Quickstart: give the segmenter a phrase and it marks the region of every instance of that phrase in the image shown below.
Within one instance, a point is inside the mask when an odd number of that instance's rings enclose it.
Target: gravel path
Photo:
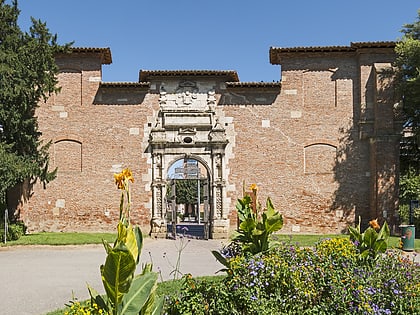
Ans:
[[[104,263],[106,255],[102,245],[86,245],[84,246],[30,246],[4,247],[0,248],[0,315],[40,315],[56,309],[63,308],[65,303],[71,300],[73,295],[81,300],[87,299],[89,296],[86,285],[87,283],[102,294],[103,288],[100,276],[99,266]],[[211,254],[211,250],[218,250],[224,245],[222,240],[189,240],[145,239],[139,270],[142,263],[153,262],[153,270],[161,272],[161,280],[173,279],[173,274],[171,275],[177,260],[179,250],[185,246],[181,253],[180,268],[181,273],[190,273],[194,276],[213,275],[223,267]]]

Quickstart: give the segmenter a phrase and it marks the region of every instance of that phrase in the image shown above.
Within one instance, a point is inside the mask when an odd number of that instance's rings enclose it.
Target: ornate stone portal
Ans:
[[[171,223],[168,217],[168,200],[166,200],[169,168],[176,162],[180,160],[195,160],[204,168],[208,182],[208,204],[206,204],[209,233],[209,238],[227,238],[229,230],[228,210],[223,201],[226,195],[225,148],[228,143],[225,130],[218,120],[215,109],[216,103],[215,92],[192,81],[183,81],[166,88],[162,83],[160,90],[159,109],[156,115],[155,124],[151,130],[149,137],[149,146],[148,151],[152,156],[152,235],[161,237],[167,235],[166,227]]]

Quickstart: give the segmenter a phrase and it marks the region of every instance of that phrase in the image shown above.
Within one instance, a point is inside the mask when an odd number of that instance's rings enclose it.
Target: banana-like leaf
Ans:
[[[119,246],[113,248],[111,252],[107,256],[105,263],[106,264],[101,266],[101,272],[103,284],[108,297],[112,302],[115,307],[121,302],[124,294],[128,292],[131,284],[136,267],[135,261],[129,250],[122,244],[117,245]]]
[[[378,236],[378,240],[381,239],[387,241],[390,235],[390,230],[388,225],[386,221],[385,221],[379,232]]]
[[[384,240],[378,240],[375,242],[374,249],[376,253],[384,253],[386,251],[387,247],[387,242]]]
[[[154,266],[150,263],[146,263],[142,265],[142,270],[141,275],[143,275],[149,272],[152,272],[152,267]]]
[[[95,303],[102,309],[108,312],[109,311],[109,307],[106,302],[98,292],[94,289],[88,285],[88,289],[91,299],[91,301]]]
[[[136,241],[137,242],[138,254],[136,261],[136,264],[138,264],[140,259],[140,255],[142,250],[143,244],[143,238],[142,233],[139,227],[135,227],[134,230]]]
[[[132,225],[130,225],[127,227],[126,234],[125,245],[126,245],[133,257],[136,263],[139,259],[139,252],[138,248],[136,235],[134,229]]]
[[[356,228],[349,226],[348,231],[349,229],[350,239],[353,241],[358,241],[360,245],[361,244],[363,240],[363,233],[360,233],[360,224],[358,228]]]
[[[148,299],[142,308],[140,314],[143,315],[159,314],[160,315],[162,313],[157,313],[159,309],[162,310],[163,306],[163,299],[157,297],[156,292],[157,283],[156,282],[154,287],[153,287]]]
[[[107,241],[103,239],[102,242],[104,246],[106,253],[109,254],[112,250],[112,248]]]
[[[279,230],[283,227],[283,219],[281,215],[282,214],[276,213],[268,217],[267,215],[267,217],[265,221],[265,226],[266,232],[270,234]]]
[[[267,217],[275,216],[276,212],[272,203],[271,199],[268,197],[266,201],[266,211]]]
[[[149,310],[149,314],[141,312],[143,313],[140,314],[149,315],[161,315],[162,313],[164,302],[164,296],[159,296],[161,297],[155,297],[155,302],[153,303],[153,307]]]
[[[230,268],[230,265],[227,259],[218,251],[212,250],[214,251],[211,251],[213,255],[217,260],[218,261],[227,268]]]
[[[134,279],[132,283],[129,291],[124,296],[122,300],[122,305],[121,314],[128,315],[138,315],[140,311],[148,300],[150,296],[154,291],[158,277],[158,273],[150,272],[143,275],[138,276]]]
[[[259,236],[264,234],[265,232],[264,230],[257,228],[253,230],[252,231],[252,236]]]
[[[239,228],[243,231],[249,233],[253,231],[255,229],[256,225],[255,221],[251,218],[248,218],[241,222]]]
[[[372,228],[370,227],[366,229],[364,233],[363,242],[369,248],[374,248],[374,245],[377,239],[378,235],[376,231]]]

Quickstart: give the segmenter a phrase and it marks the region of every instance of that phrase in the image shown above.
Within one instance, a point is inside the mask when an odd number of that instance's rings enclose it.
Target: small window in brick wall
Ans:
[[[61,140],[54,143],[54,165],[58,168],[58,172],[66,172],[70,171],[77,172],[82,172],[82,145],[80,142],[73,140]]]
[[[333,173],[336,161],[337,149],[335,146],[327,144],[318,143],[316,144],[309,145],[304,148],[304,174],[324,174]]]

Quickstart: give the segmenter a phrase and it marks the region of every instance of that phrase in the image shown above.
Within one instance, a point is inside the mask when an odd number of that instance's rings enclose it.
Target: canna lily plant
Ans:
[[[243,191],[243,198],[237,200],[236,208],[237,210],[239,222],[239,229],[234,233],[232,238],[233,244],[238,244],[241,246],[242,252],[247,253],[255,254],[266,251],[270,248],[270,235],[279,230],[283,227],[283,219],[281,214],[277,211],[275,209],[269,196],[266,201],[266,205],[263,210],[260,204],[259,204],[257,196],[258,188],[256,184],[252,184],[250,188],[251,193]],[[225,257],[218,251],[212,251],[213,254],[219,262],[230,269],[229,258]],[[226,272],[228,269],[224,269]]]
[[[349,227],[350,239],[355,245],[358,252],[358,256],[360,260],[369,264],[376,260],[378,256],[386,251],[388,245],[388,241],[390,234],[390,230],[386,220],[381,228],[377,220],[377,219],[369,221],[369,226],[362,234],[360,224],[361,226],[361,219],[359,216],[359,222],[357,227]]]
[[[140,314],[147,315],[160,314],[163,306],[163,299],[157,299],[155,292],[158,277],[158,273],[152,272],[152,266],[149,264],[144,265],[141,275],[134,275],[141,253],[143,242],[142,234],[139,228],[131,225],[130,220],[130,183],[135,182],[132,173],[129,169],[124,169],[121,173],[113,175],[117,186],[121,191],[119,218],[117,229],[117,238],[112,246],[105,241],[103,241],[107,256],[104,265],[101,265],[100,269],[102,280],[106,294],[105,299],[93,289],[89,287],[89,291],[92,304],[97,304],[105,314],[120,315],[129,315]]]

